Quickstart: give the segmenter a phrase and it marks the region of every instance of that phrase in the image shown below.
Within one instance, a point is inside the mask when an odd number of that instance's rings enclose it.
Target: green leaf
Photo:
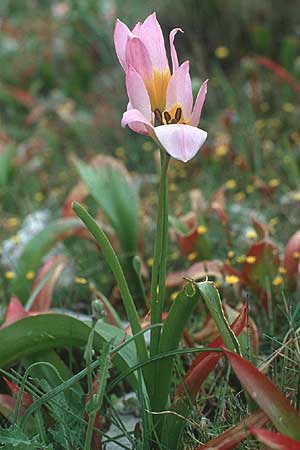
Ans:
[[[12,365],[19,361],[20,359],[56,348],[62,348],[68,346],[81,347],[86,345],[91,329],[88,325],[70,316],[59,314],[44,314],[22,319],[0,330],[0,367],[4,367]],[[96,325],[94,343],[95,349],[101,349],[102,345],[112,339],[117,343],[123,342],[125,337],[123,331],[115,327],[99,321]],[[114,355],[113,362],[118,369],[122,372],[137,363],[135,347],[134,342],[131,342]],[[136,385],[136,376],[130,376],[130,380],[131,384]]]
[[[131,294],[118,258],[105,234],[98,224],[82,206],[77,203],[73,203],[73,209],[78,216],[85,224],[96,240],[100,247],[105,258],[105,259],[113,273],[121,294],[128,319],[130,323],[133,334],[138,334],[141,330],[141,326],[138,314]],[[140,361],[144,361],[147,359],[148,355],[147,349],[143,335],[139,335],[136,340],[137,353]]]
[[[5,444],[5,449],[7,450],[11,449],[18,450],[22,450],[24,449],[29,450],[53,450],[53,445],[45,445],[39,442],[36,437],[31,438],[27,437],[23,431],[17,425],[13,425],[6,429],[0,428],[0,442],[2,445]]]
[[[211,315],[214,320],[217,327],[224,343],[227,348],[231,350],[235,350],[240,355],[240,348],[239,343],[236,337],[231,329],[229,324],[224,314],[222,304],[219,293],[217,289],[212,282],[205,281],[203,282],[196,283],[197,288],[209,311]]]
[[[37,272],[37,270],[40,265],[42,259],[51,249],[57,242],[66,238],[83,228],[81,222],[73,218],[71,219],[61,219],[54,221],[37,234],[27,243],[22,252],[19,259],[16,271],[16,277],[13,282],[13,291],[20,300],[25,303],[29,297],[32,283],[33,282],[26,279],[26,273],[29,271]]]
[[[199,292],[192,283],[188,283],[179,293],[172,305],[163,328],[160,343],[159,352],[160,354],[177,349],[184,329],[200,297],[200,293]],[[168,358],[159,361],[152,366],[154,372],[153,376],[155,381],[154,386],[155,391],[153,394],[153,407],[155,411],[160,411],[166,408],[173,367],[174,358]]]
[[[116,232],[123,250],[126,254],[135,254],[137,245],[138,223],[139,199],[137,191],[126,175],[126,172],[109,165],[95,168],[77,160],[75,163],[80,176],[89,189],[91,194],[100,206]]]

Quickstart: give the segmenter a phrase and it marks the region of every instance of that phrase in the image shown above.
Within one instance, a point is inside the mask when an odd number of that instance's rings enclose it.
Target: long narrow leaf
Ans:
[[[287,398],[283,394],[274,383],[270,380],[248,361],[234,353],[227,351],[225,351],[228,360],[236,375],[239,379],[244,388],[270,419],[278,431],[293,439],[298,440],[300,439],[300,413],[294,409]]]
[[[121,266],[117,256],[112,247],[108,239],[96,222],[82,206],[74,202],[73,209],[80,219],[82,220],[94,237],[99,245],[108,264],[113,273],[120,290],[127,316],[130,323],[133,334],[135,334],[142,330],[138,314],[132,297]],[[146,360],[148,355],[144,337],[143,335],[141,335],[136,339],[137,353],[140,361]]]
[[[250,430],[252,435],[263,444],[267,445],[269,449],[280,450],[300,450],[300,442],[297,442],[281,434],[270,431],[265,429],[261,429],[253,426]]]
[[[211,440],[207,443],[198,447],[198,448],[194,450],[230,450],[235,449],[238,444],[248,437],[250,433],[249,428],[255,426],[259,427],[264,425],[268,422],[268,418],[261,410],[252,414],[244,420],[237,425],[230,428],[217,437]]]

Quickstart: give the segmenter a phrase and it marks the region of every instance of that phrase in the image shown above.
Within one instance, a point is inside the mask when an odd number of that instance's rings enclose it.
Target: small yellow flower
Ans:
[[[252,194],[253,193],[255,188],[254,187],[253,185],[247,185],[246,190],[246,191],[248,194]]]
[[[36,192],[34,196],[34,198],[37,202],[41,202],[44,198],[44,194],[41,192]]]
[[[260,119],[261,120],[256,120],[255,125],[256,129],[259,131],[263,129],[265,125],[265,121]]]
[[[240,255],[236,257],[236,262],[240,264],[244,263],[246,259],[246,256],[244,255]]]
[[[246,237],[249,239],[253,240],[257,238],[257,234],[255,230],[250,230],[246,232]]]
[[[229,49],[225,46],[218,46],[215,50],[215,56],[219,59],[226,59],[229,55]]]
[[[199,227],[198,225],[197,232],[199,235],[203,235],[206,234],[207,230],[207,227],[202,225],[200,225]]]
[[[15,278],[15,273],[12,271],[6,271],[4,275],[7,280],[10,280]]]
[[[276,276],[273,280],[272,282],[273,286],[278,286],[282,284],[283,282],[283,278],[280,276]]]
[[[12,217],[8,219],[7,219],[6,223],[7,227],[12,228],[16,227],[20,223],[20,219],[16,217]]]
[[[300,255],[300,252],[296,251],[292,253],[294,254],[292,255],[294,259],[299,259]]]
[[[142,146],[143,150],[147,151],[148,152],[152,150],[153,148],[153,144],[149,141],[145,141],[147,142],[144,142]]]
[[[280,184],[280,180],[278,178],[274,178],[270,180],[268,184],[269,184],[269,186],[274,188],[279,186]]]
[[[215,150],[215,152],[216,156],[221,157],[225,156],[228,153],[229,149],[227,145],[219,145]]]
[[[284,267],[279,267],[279,270],[278,270],[280,274],[286,274],[287,272],[286,268]]]
[[[245,200],[246,196],[244,192],[241,191],[237,193],[234,196],[234,200],[237,202],[241,202]]]
[[[179,293],[179,291],[174,291],[171,295],[171,300],[174,301],[175,301]]]
[[[173,192],[177,191],[178,187],[177,187],[176,183],[170,183],[169,188],[170,191]]]
[[[294,111],[295,109],[294,105],[293,104],[289,102],[285,102],[282,106],[283,111],[290,113]]]
[[[85,285],[87,284],[88,280],[86,278],[82,277],[78,277],[80,276],[74,278],[76,279],[74,280],[76,284]]]
[[[179,254],[176,250],[174,253],[173,251],[170,255],[169,259],[172,260],[177,260],[179,258]]]
[[[233,258],[235,254],[234,251],[231,250],[227,252],[227,254],[228,258],[232,259]]]
[[[225,278],[226,283],[232,285],[237,284],[239,281],[239,277],[234,275],[227,275]]]
[[[33,271],[28,271],[26,274],[26,279],[28,280],[32,280],[35,276],[35,272]]]
[[[274,217],[270,219],[269,224],[272,228],[273,227],[275,226],[279,223],[279,219],[276,217]]]
[[[249,264],[254,264],[256,261],[256,257],[254,256],[247,256],[246,258],[246,262]]]
[[[226,188],[229,190],[235,189],[236,187],[236,181],[233,179],[229,179],[225,184]]]
[[[296,192],[293,194],[293,199],[298,202],[300,201],[300,191]]]
[[[194,252],[190,253],[187,257],[188,261],[194,261],[197,257],[197,252]]]
[[[125,150],[122,146],[118,147],[117,147],[115,151],[116,156],[121,159],[124,159],[126,157]]]
[[[148,258],[147,263],[148,266],[151,267],[153,266],[153,263],[154,261],[152,257],[150,258]]]

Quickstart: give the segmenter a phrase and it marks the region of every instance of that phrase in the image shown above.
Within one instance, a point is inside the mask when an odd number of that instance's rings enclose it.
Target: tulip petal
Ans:
[[[158,71],[163,72],[170,69],[169,67],[162,30],[158,21],[156,17],[156,13],[152,13],[154,14],[149,15],[141,26],[139,30],[138,35],[141,40],[145,46],[149,54],[153,69],[157,69]]]
[[[118,19],[116,21],[114,32],[114,43],[116,52],[118,59],[124,70],[126,69],[126,49],[128,38],[132,34],[128,27],[123,22]]]
[[[163,125],[155,128],[155,133],[160,142],[168,153],[174,158],[186,162],[193,158],[204,143],[208,134],[203,130],[188,125],[178,124],[171,124],[169,125]]]
[[[128,39],[126,49],[126,54],[125,58],[126,62],[126,67],[132,66],[140,75],[144,81],[149,81],[153,79],[153,73],[151,60],[147,50],[143,42],[139,38],[132,35]]]
[[[166,109],[169,110],[173,107],[177,105],[181,105],[183,110],[183,114],[185,122],[189,121],[192,111],[193,100],[192,89],[192,85],[190,76],[189,71],[189,63],[190,62],[186,61],[173,73],[170,79],[168,86],[166,98]]]
[[[208,80],[206,80],[201,86],[198,93],[192,114],[191,125],[197,127],[200,121],[201,114],[204,102],[206,97],[207,91],[207,86]]]
[[[170,33],[169,38],[171,55],[172,63],[172,71],[173,73],[177,70],[179,66],[177,52],[174,43],[175,34],[176,36],[177,32],[179,32],[183,33],[183,30],[180,28],[174,28]]]
[[[139,134],[147,135],[151,134],[151,130],[153,130],[153,126],[152,125],[141,112],[136,109],[130,109],[124,113],[122,119],[121,124],[123,128],[127,125],[134,131]]]
[[[130,109],[136,109],[140,111],[144,116],[146,118],[151,122],[151,106],[149,96],[142,78],[136,71],[133,67],[129,66],[126,72],[126,86],[130,104],[131,105]]]

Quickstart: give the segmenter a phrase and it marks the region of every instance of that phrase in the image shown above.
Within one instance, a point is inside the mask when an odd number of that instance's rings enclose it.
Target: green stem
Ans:
[[[158,214],[157,219],[156,238],[155,242],[151,284],[151,325],[161,323],[165,294],[166,265],[167,261],[168,229],[168,187],[167,170],[170,157],[166,153],[165,151],[161,150],[161,168],[159,192]],[[153,328],[151,329],[150,348],[150,356],[155,355],[158,351],[161,332],[161,329]]]

